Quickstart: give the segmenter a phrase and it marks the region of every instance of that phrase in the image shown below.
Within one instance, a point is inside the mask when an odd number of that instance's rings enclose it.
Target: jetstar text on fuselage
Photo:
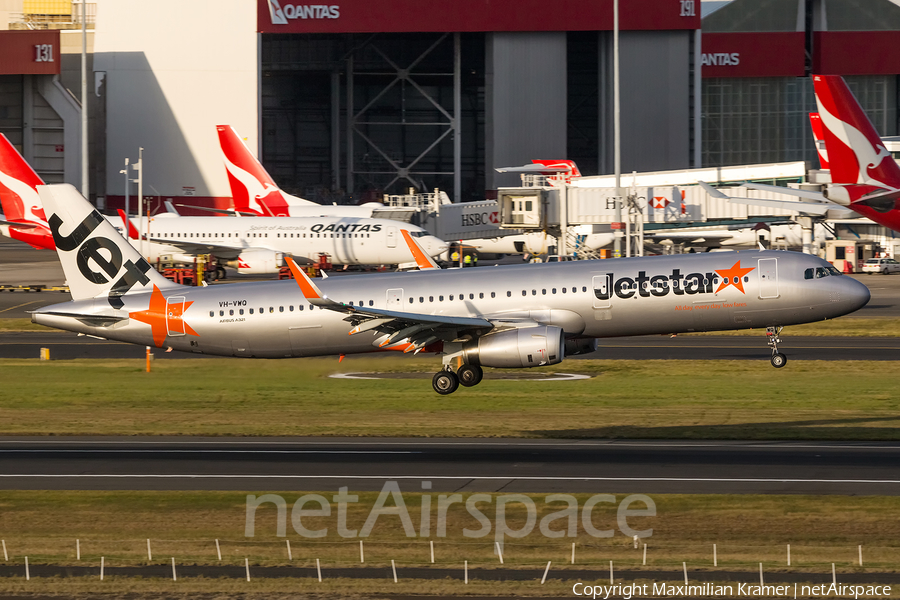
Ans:
[[[380,224],[369,225],[369,224],[362,225],[358,224],[339,224],[328,224],[330,225],[317,224],[310,227],[310,231],[317,233],[326,232],[377,232],[381,231],[382,227]]]
[[[624,277],[616,279],[613,273],[606,273],[606,284],[601,288],[595,288],[594,293],[597,299],[608,300],[613,295],[619,298],[626,299],[634,297],[636,293],[641,297],[662,297],[672,293],[679,295],[715,294],[713,286],[718,276],[713,273],[692,273],[684,274],[677,268],[669,275],[654,275],[648,276],[645,271],[638,271],[636,278]]]

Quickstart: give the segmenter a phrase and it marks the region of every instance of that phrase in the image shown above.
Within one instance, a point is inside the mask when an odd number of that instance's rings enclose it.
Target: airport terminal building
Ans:
[[[144,191],[158,199],[208,206],[229,206],[231,196],[214,126],[231,123],[285,190],[321,202],[361,202],[414,187],[420,191],[446,190],[454,200],[481,200],[499,186],[517,184],[517,176],[496,174],[495,167],[520,165],[534,158],[570,158],[588,175],[613,171],[613,1],[571,0],[551,7],[535,1],[460,0],[451,6],[407,0],[347,0],[327,5],[298,4],[282,0],[229,0],[221,2],[102,0],[88,7],[92,57],[89,99],[92,201],[120,207],[125,191],[124,163],[144,149]],[[815,108],[809,72],[844,74],[883,135],[897,135],[899,57],[890,50],[900,43],[900,7],[890,0],[739,0],[703,3],[687,0],[623,0],[620,13],[622,172],[816,159],[806,113]],[[7,0],[0,4],[1,45],[18,36],[24,59],[0,65],[0,126],[48,181],[80,182],[78,102],[81,88],[71,69],[74,44],[61,43],[55,72],[34,75],[36,35],[72,36],[38,13],[47,2]],[[71,1],[57,0],[69,8],[74,26],[80,26]],[[49,126],[34,116],[59,117]],[[70,99],[46,98],[70,90]]]

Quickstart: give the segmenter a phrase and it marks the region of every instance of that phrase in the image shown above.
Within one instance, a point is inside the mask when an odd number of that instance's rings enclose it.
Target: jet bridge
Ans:
[[[644,246],[644,231],[796,221],[811,232],[814,219],[853,217],[853,213],[845,209],[835,214],[834,206],[812,202],[802,204],[794,197],[768,189],[754,189],[742,183],[759,182],[771,185],[780,183],[814,192],[818,186],[806,183],[807,169],[804,162],[770,164],[643,173],[622,176],[624,197],[617,197],[612,176],[574,177],[567,174],[543,175],[532,172],[522,173],[522,186],[498,189],[498,199],[452,204],[446,194],[437,189],[433,193],[384,196],[387,206],[417,211],[412,221],[445,240],[452,241],[499,237],[527,232],[544,233],[558,240],[558,252],[565,255],[576,246],[570,231],[574,225],[592,226],[594,233],[607,233],[620,228],[626,233],[625,256],[642,255]],[[624,222],[615,222],[616,202],[622,203]]]
[[[622,178],[624,197],[617,196],[612,176],[568,178],[563,175],[522,174],[522,187],[498,189],[499,227],[546,231],[560,240],[560,253],[565,254],[566,229],[574,225],[594,225],[602,231],[623,229],[627,240],[625,256],[642,255],[644,246],[643,231],[649,229],[671,229],[740,223],[797,221],[811,233],[814,219],[852,217],[850,211],[822,202],[800,202],[794,197],[769,189],[754,189],[743,182],[753,181],[771,184],[788,181],[792,187],[801,187],[815,194],[814,186],[802,183],[806,177],[806,165],[802,162],[633,174]],[[624,222],[616,221],[616,203],[621,205]],[[723,190],[712,186],[729,186]]]

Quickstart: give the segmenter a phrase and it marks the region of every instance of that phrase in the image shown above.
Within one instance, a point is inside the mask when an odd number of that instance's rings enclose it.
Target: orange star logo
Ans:
[[[160,289],[154,284],[148,309],[144,311],[129,312],[129,317],[136,320],[151,325],[153,341],[156,347],[162,347],[170,331],[180,333],[184,333],[200,337],[193,329],[183,321],[183,314],[194,302],[179,302],[168,304]]]
[[[722,276],[723,280],[716,291],[717,293],[727,286],[732,285],[738,289],[742,294],[745,293],[743,286],[743,277],[755,268],[741,268],[739,260],[730,269],[724,270],[716,270],[716,273]]]

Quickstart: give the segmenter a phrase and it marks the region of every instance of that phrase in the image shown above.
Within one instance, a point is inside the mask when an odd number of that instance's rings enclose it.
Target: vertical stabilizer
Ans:
[[[0,133],[0,199],[5,217],[10,220],[38,223],[46,223],[43,210],[35,187],[44,183],[4,135]]]
[[[289,200],[230,125],[218,125],[217,130],[221,147],[225,158],[225,165],[236,211],[254,212],[263,216],[289,216]],[[312,204],[306,201],[301,202]]]
[[[121,296],[132,292],[152,291],[154,285],[160,289],[178,287],[151,268],[149,264],[89,202],[71,184],[38,185],[39,196],[48,217],[48,222],[73,300],[105,297],[113,308],[119,309],[124,305]]]
[[[813,75],[816,98],[823,127],[823,131],[833,183],[890,189],[900,188],[900,169],[883,144],[874,127],[840,76],[826,75]],[[871,193],[871,189],[860,188],[858,193],[865,194]]]

